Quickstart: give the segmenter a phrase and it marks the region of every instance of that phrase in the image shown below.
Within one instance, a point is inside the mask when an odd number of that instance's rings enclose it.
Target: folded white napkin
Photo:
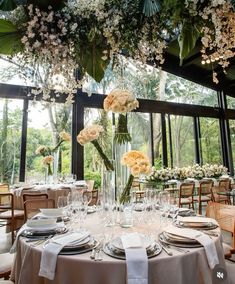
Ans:
[[[214,241],[207,235],[199,231],[191,229],[183,228],[179,228],[171,226],[169,227],[168,227],[164,230],[165,232],[179,236],[196,240],[201,244],[204,246],[205,251],[207,258],[209,266],[212,270],[215,266],[215,265],[219,264],[218,254],[217,253]]]
[[[61,236],[63,237],[52,239],[51,241],[45,248],[42,253],[40,266],[39,275],[40,276],[48,278],[49,280],[53,280],[55,276],[55,274],[57,259],[59,253],[62,249],[62,248],[70,243],[77,242],[78,242],[78,240],[82,241],[83,240],[89,236],[89,232],[74,232]]]
[[[147,255],[146,248],[143,247],[141,239],[138,233],[132,233],[121,236],[122,243],[125,250],[126,259],[127,267],[127,283],[130,284],[148,284],[148,260]]]
[[[214,219],[205,217],[191,216],[185,217],[177,216],[177,220],[181,222],[188,223],[206,223],[204,224],[212,223],[218,225],[217,221]]]

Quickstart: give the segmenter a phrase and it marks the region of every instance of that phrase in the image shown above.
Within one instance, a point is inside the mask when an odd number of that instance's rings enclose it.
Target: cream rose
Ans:
[[[87,127],[80,131],[80,132],[77,136],[77,140],[79,144],[84,145],[87,143],[97,139],[99,136],[104,130],[102,126],[98,125],[94,125]]]
[[[70,142],[71,141],[71,137],[68,133],[63,130],[63,131],[59,133],[60,138],[64,141],[66,141]]]
[[[35,154],[36,154],[39,155],[37,154],[43,155],[47,149],[46,146],[40,146],[36,149]]]
[[[47,155],[49,156],[45,156],[42,161],[44,163],[42,164],[46,166],[49,165],[53,162],[54,159],[52,155]]]

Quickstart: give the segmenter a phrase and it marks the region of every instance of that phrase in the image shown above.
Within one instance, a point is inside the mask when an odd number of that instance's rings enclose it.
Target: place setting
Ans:
[[[160,254],[162,250],[162,248],[160,244],[148,236],[144,234],[139,234],[135,233],[131,234],[126,235],[132,239],[132,235],[137,236],[138,240],[139,240],[137,244],[136,245],[134,240],[130,243],[130,247],[135,247],[133,248],[141,247],[145,249],[147,254],[147,257],[150,258],[154,257]],[[123,236],[119,236],[114,238],[108,242],[104,244],[103,248],[103,252],[108,255],[114,258],[125,260],[126,258],[126,253],[125,246],[123,243]]]

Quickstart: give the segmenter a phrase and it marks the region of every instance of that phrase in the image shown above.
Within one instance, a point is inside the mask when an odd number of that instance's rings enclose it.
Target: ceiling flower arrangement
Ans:
[[[16,55],[22,60],[34,65],[38,71],[43,68],[47,69],[43,82],[33,94],[37,95],[42,89],[45,100],[49,98],[49,94],[52,89],[59,93],[65,91],[68,95],[68,101],[72,102],[72,97],[80,83],[74,76],[74,70],[78,68],[91,76],[97,81],[101,80],[111,57],[118,53],[122,53],[144,63],[150,62],[156,66],[164,62],[164,52],[177,38],[179,45],[179,56],[182,64],[184,59],[194,48],[197,43],[201,43],[202,64],[212,64],[213,73],[213,81],[217,83],[216,71],[217,65],[221,66],[225,72],[230,60],[234,56],[235,36],[235,18],[233,0],[123,0],[89,0],[58,0],[1,0],[0,5],[0,10],[5,12],[1,13],[0,26],[0,53],[9,56]]]

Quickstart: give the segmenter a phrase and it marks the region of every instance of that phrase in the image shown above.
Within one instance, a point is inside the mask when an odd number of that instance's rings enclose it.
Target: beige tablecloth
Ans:
[[[21,238],[18,248],[15,262],[11,278],[18,284],[24,284],[28,283],[37,284],[126,284],[126,264],[124,260],[119,260],[108,256],[104,254],[102,261],[95,261],[90,259],[90,252],[78,255],[62,256],[61,254],[58,258],[56,272],[56,278],[52,281],[38,276],[41,255],[42,245],[36,247],[32,247]],[[149,259],[149,284],[210,284],[214,283],[212,273],[209,267],[205,253],[204,248],[195,248],[186,253],[174,252],[174,256],[168,256],[164,251],[156,257]],[[100,229],[98,220],[96,214],[90,214],[86,221],[86,228],[95,234]],[[217,251],[220,262],[220,267],[225,267],[223,252],[220,237],[214,238]],[[149,230],[143,224],[141,228],[135,227],[127,229],[123,229],[116,227],[115,234],[125,232],[142,231]],[[223,284],[228,283],[224,280]]]

